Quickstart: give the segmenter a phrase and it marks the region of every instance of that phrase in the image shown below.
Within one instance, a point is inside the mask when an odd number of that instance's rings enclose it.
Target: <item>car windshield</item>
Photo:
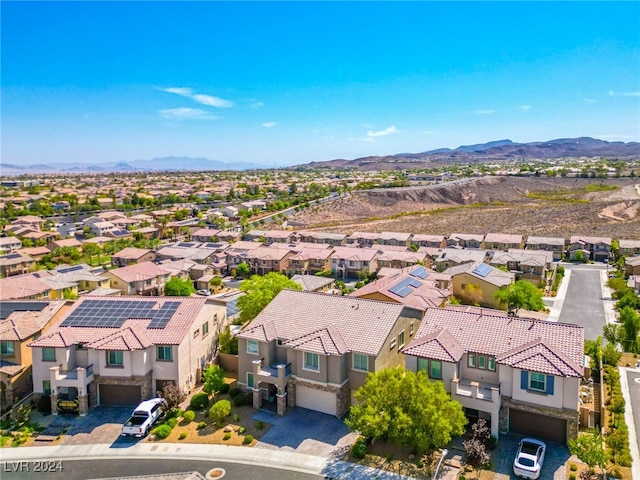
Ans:
[[[536,464],[535,463],[532,459],[525,457],[520,457],[518,461],[519,464],[526,467],[532,467]]]
[[[521,450],[522,452],[527,454],[536,456],[538,452],[539,446],[539,445],[532,443],[527,442],[523,442],[522,445]]]

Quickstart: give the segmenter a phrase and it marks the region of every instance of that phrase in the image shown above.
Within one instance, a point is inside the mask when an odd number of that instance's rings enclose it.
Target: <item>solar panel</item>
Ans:
[[[492,271],[492,267],[489,265],[482,263],[480,264],[479,264],[473,269],[472,273],[476,274],[484,278],[485,277]]]
[[[156,312],[152,320],[148,326],[148,328],[164,328],[173,316],[178,307],[181,305],[181,302],[165,302],[161,309]]]
[[[167,302],[159,309],[153,309],[157,305],[157,301],[105,300],[85,300],[63,321],[62,326],[119,328],[127,320],[132,318],[153,319],[149,328],[164,328],[182,302]]]
[[[429,273],[424,266],[420,266],[411,271],[410,275],[417,278],[425,279],[428,277]]]
[[[12,313],[16,312],[31,311],[41,311],[50,304],[47,302],[37,302],[8,302],[0,303],[0,319],[3,320],[9,317]]]
[[[411,286],[415,288],[420,288],[418,287],[422,286],[422,282],[419,280],[413,280],[408,284]]]
[[[414,290],[408,286],[397,291],[397,295],[401,297],[401,298],[405,298],[408,295]]]
[[[5,255],[5,256],[1,258],[9,259],[13,259],[20,258],[23,256],[21,254],[17,253],[13,253],[11,254]]]
[[[82,270],[83,268],[83,266],[79,265],[75,266],[65,268],[59,269],[58,268],[57,272],[62,274],[63,273],[69,273],[75,271]]]
[[[178,247],[182,247],[189,248],[194,246],[195,245],[194,243],[182,242],[177,245]]]

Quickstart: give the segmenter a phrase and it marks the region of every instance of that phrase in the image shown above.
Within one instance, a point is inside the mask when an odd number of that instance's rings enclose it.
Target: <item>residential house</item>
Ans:
[[[488,261],[489,264],[497,268],[503,267],[515,274],[517,280],[526,280],[537,286],[540,282],[547,282],[547,272],[551,271],[553,260],[553,252],[547,251],[537,251],[512,249],[507,252],[495,252],[493,256]]]
[[[142,400],[155,397],[167,382],[173,382],[184,391],[190,392],[199,380],[204,369],[214,358],[218,334],[226,320],[225,307],[211,299],[200,297],[164,297],[152,298],[130,297],[96,297],[86,296],[77,301],[48,332],[30,344],[33,351],[33,371],[34,393],[39,394],[50,393],[53,413],[70,409],[85,415],[89,407],[96,405],[111,406],[120,405],[135,406]]]
[[[368,373],[402,365],[403,359],[399,352],[403,345],[410,340],[410,332],[419,325],[422,312],[403,305],[351,297],[290,290],[283,290],[254,320],[239,333],[238,385],[253,394],[253,408],[259,408],[268,403],[275,404],[277,414],[284,414],[287,407],[297,406],[341,417],[346,414],[352,402],[355,391],[364,384]]]
[[[479,249],[468,249],[446,248],[438,251],[438,257],[433,261],[438,271],[443,271],[451,267],[471,263],[484,262],[487,256],[487,251]]]
[[[451,397],[461,403],[470,418],[486,418],[493,434],[511,432],[566,444],[568,439],[577,437],[579,413],[579,391],[584,372],[584,330],[581,326],[492,314],[488,312],[462,312],[458,310],[430,308],[426,313],[414,337],[402,351],[406,356],[406,369],[413,371],[424,370],[433,381],[441,381]]]
[[[40,247],[33,247],[21,248],[16,252],[30,257],[37,262],[41,260],[45,256],[52,252],[47,247],[44,246]]]
[[[529,236],[526,241],[525,244],[527,250],[536,250],[549,251],[553,253],[553,260],[558,261],[562,259],[566,248],[566,242],[564,238],[552,237]]]
[[[485,236],[483,244],[483,248],[487,250],[500,250],[505,252],[511,249],[523,249],[524,247],[523,236],[518,234],[488,233]]]
[[[416,252],[405,249],[404,251],[385,250],[381,251],[378,260],[379,267],[403,268],[418,264],[424,264],[426,259],[426,254],[421,252]]]
[[[10,236],[8,237],[4,237],[0,238],[0,253],[5,254],[16,252],[17,250],[22,248],[22,241],[15,237]]]
[[[60,236],[60,237],[64,239],[69,237],[74,238],[76,233],[79,229],[75,223],[64,223],[56,226],[56,229]]]
[[[382,245],[401,246],[407,247],[410,245],[411,233],[391,232],[381,232],[376,242]]]
[[[78,264],[73,266],[61,265],[48,272],[52,276],[43,278],[44,282],[52,286],[52,291],[60,291],[60,289],[69,288],[64,286],[60,287],[55,287],[52,282],[60,282],[68,284],[74,292],[81,295],[88,293],[93,294],[94,291],[100,289],[110,289],[110,278],[105,273],[103,267],[93,267],[86,264]]]
[[[152,262],[144,262],[107,271],[106,273],[110,278],[111,288],[116,288],[122,291],[122,295],[163,295],[165,284],[169,279],[172,272]]]
[[[122,267],[134,264],[148,261],[152,261],[156,259],[156,253],[152,250],[133,247],[126,247],[111,256],[111,264],[115,267]]]
[[[239,209],[233,206],[226,206],[221,209],[221,210],[224,216],[228,217],[229,218],[237,217],[239,212]]]
[[[104,233],[105,236],[117,239],[133,238],[133,233],[130,231],[126,229],[115,228]]]
[[[354,297],[398,303],[424,310],[431,307],[445,307],[452,294],[452,279],[450,275],[433,271],[421,266],[415,266],[401,269],[394,274],[385,276],[367,284],[349,295]]]
[[[418,247],[444,248],[447,246],[446,242],[446,237],[442,235],[415,234],[411,238],[411,245]]]
[[[270,248],[266,246],[258,246],[260,247],[247,251],[246,254],[245,260],[249,265],[252,272],[260,275],[264,275],[271,272],[286,273],[288,265],[288,259],[291,255],[290,251],[286,249],[282,249]]]
[[[0,256],[0,276],[4,278],[17,275],[21,275],[27,273],[35,268],[35,260],[29,256],[16,252]]]
[[[0,404],[2,412],[14,405],[14,403],[33,391],[32,376],[32,359],[31,350],[27,345],[41,335],[62,310],[65,305],[65,301],[3,301],[0,311]]]
[[[367,232],[355,232],[347,238],[348,244],[355,244],[359,246],[366,247],[372,247],[377,241],[380,235],[379,233]]]
[[[43,229],[42,228],[45,220],[38,216],[30,215],[25,215],[27,216],[22,216],[12,221],[11,221],[10,225],[15,226],[23,227],[38,231]]]
[[[619,244],[618,255],[623,256],[629,257],[636,256],[640,255],[640,240],[636,240],[620,239]]]
[[[238,231],[220,231],[218,234],[218,241],[222,242],[222,241],[230,243],[232,243],[240,241],[242,237],[242,233]]]
[[[624,258],[625,265],[625,273],[629,276],[636,275],[640,275],[640,255],[639,256],[629,257]]]
[[[200,244],[184,242],[181,242],[176,244],[164,246],[157,250],[156,257],[159,260],[169,260],[190,259],[197,263],[206,264],[210,264],[214,259],[214,255],[219,251],[215,248],[210,248],[204,247]]]
[[[463,299],[471,295],[472,285],[479,287],[479,291],[474,293],[480,296],[471,303],[477,303],[484,307],[500,309],[502,305],[494,296],[496,291],[515,282],[515,274],[511,272],[505,272],[499,269],[484,263],[478,262],[474,263],[468,263],[448,268],[444,273],[450,274],[453,279],[453,295],[460,299]]]
[[[0,301],[13,300],[18,300],[22,299],[27,300],[49,299],[51,294],[51,287],[40,278],[51,275],[45,271],[39,271],[37,272],[7,277],[0,278]]]
[[[267,230],[264,234],[264,243],[269,244],[279,243],[280,244],[289,244],[294,240],[295,236],[294,232],[290,231],[282,230]]]
[[[224,252],[225,258],[226,256],[227,272],[237,268],[242,263],[248,263],[248,252],[262,246],[262,243],[249,241],[239,241],[230,245]]]
[[[578,250],[579,251],[583,252],[584,260],[590,260],[598,262],[608,262],[611,251],[612,239],[609,237],[592,237],[575,235],[570,237],[569,247],[570,259],[575,261]]]
[[[335,285],[335,279],[316,275],[306,275],[296,274],[291,277],[291,280],[297,283],[302,287],[303,291],[306,291],[320,293],[332,293]]]
[[[377,259],[379,255],[379,251],[374,248],[354,248],[346,247],[334,247],[333,254],[330,258],[330,267],[337,277],[348,278],[357,278],[363,275],[370,275],[375,273],[378,269]]]
[[[53,251],[58,248],[72,248],[78,250],[80,253],[82,250],[82,243],[74,237],[70,238],[60,239],[54,240],[49,243],[49,250]]]
[[[313,231],[298,231],[296,234],[298,241],[317,244],[326,244],[336,246],[340,246],[346,244],[347,235],[340,233],[321,232]]]
[[[446,243],[447,247],[468,248],[481,249],[484,239],[484,235],[480,234],[472,234],[452,233],[448,238]]]
[[[207,242],[217,242],[217,236],[220,232],[220,229],[199,228],[191,233],[191,240],[193,241],[206,243]]]
[[[330,270],[330,258],[333,254],[333,249],[329,248],[323,248],[317,244],[309,244],[301,245],[300,243],[286,247],[291,253],[288,258],[287,267],[287,275],[312,275]],[[275,247],[275,244],[270,247]],[[284,246],[279,248],[285,248]]]
[[[118,229],[113,223],[105,221],[96,221],[88,224],[89,229],[92,234],[96,236],[107,236],[108,233]],[[86,221],[84,225],[87,225]]]

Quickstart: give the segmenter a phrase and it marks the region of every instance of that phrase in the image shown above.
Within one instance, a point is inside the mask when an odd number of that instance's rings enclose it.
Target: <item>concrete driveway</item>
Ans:
[[[268,412],[259,411],[251,418],[256,421],[260,420],[273,425],[257,445],[260,448],[277,449],[321,456],[329,457],[335,452],[341,449],[347,450],[357,440],[357,434],[351,433],[342,420],[333,416],[301,408],[296,406],[292,411],[281,417]]]
[[[506,435],[501,435],[496,449],[492,455],[493,462],[492,469],[496,474],[496,479],[517,479],[512,470],[513,463],[520,439],[524,436],[513,434]],[[565,465],[569,460],[571,455],[567,447],[563,445],[545,441],[547,448],[540,478],[540,480],[563,480],[566,478]]]

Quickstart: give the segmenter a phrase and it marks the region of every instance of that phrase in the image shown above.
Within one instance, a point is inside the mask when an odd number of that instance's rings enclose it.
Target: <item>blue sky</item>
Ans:
[[[610,141],[640,141],[640,2],[205,2],[1,2],[2,162],[18,164],[76,162],[113,162],[169,156],[205,157],[226,162],[246,162],[280,166],[333,159],[423,151],[508,138],[519,143],[588,135]]]

